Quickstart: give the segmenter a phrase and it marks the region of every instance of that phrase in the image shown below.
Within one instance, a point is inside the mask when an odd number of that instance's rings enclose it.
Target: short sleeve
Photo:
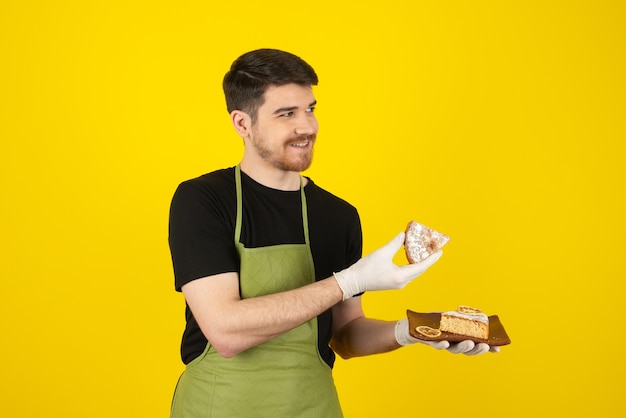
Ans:
[[[237,272],[239,268],[239,259],[234,243],[232,222],[227,203],[229,198],[222,195],[208,185],[196,179],[187,181],[180,184],[173,196],[170,208],[169,225],[169,242],[175,278],[175,289],[180,292],[183,285],[196,279],[226,272]]]

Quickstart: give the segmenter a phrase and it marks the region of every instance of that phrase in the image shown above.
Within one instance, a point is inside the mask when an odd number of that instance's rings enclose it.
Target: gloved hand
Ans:
[[[334,274],[337,281],[343,292],[343,301],[365,291],[396,289],[402,288],[425,271],[440,258],[442,254],[441,250],[433,254],[425,260],[419,263],[398,266],[392,262],[392,258],[404,243],[405,233],[401,232],[394,239],[384,246],[358,261],[346,269]]]
[[[422,343],[430,346],[434,348],[439,350],[443,349],[447,349],[450,347],[450,343],[447,341],[428,341],[417,339],[410,335],[409,328],[409,322],[407,318],[403,318],[396,323],[395,332],[395,336],[396,340],[401,346],[405,346],[417,343]]]
[[[467,340],[456,343],[451,343],[447,341],[425,341],[412,337],[409,332],[409,322],[407,318],[404,318],[396,323],[395,332],[396,341],[402,346],[410,345],[416,343],[421,343],[432,347],[439,350],[444,349],[451,353],[456,354],[474,355],[483,354],[487,352],[499,352],[499,347],[494,347],[484,343],[475,343],[471,340]]]

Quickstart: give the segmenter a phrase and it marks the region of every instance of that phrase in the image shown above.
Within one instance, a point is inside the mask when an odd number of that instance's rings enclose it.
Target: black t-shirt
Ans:
[[[239,272],[239,258],[234,242],[236,215],[236,198],[235,171],[233,167],[212,172],[182,183],[178,186],[171,203],[169,227],[169,241],[174,270],[176,291],[180,291],[183,285],[196,279],[227,272]],[[310,243],[315,268],[316,280],[324,279],[354,263],[362,256],[362,234],[358,212],[352,205],[319,187],[310,179],[304,188],[307,204]],[[241,242],[248,248],[304,242],[300,191],[283,191],[269,188],[258,183],[242,172],[242,197],[243,201]],[[186,311],[186,326],[181,343],[181,355],[183,362],[187,364],[201,354],[207,344],[207,340],[187,306]],[[318,348],[323,359],[332,367],[336,357],[328,345],[331,335],[332,317],[330,309],[318,317]]]

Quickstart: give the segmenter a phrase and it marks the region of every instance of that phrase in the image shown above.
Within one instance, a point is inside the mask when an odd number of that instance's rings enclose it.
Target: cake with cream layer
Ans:
[[[439,329],[443,332],[485,340],[489,338],[489,319],[483,312],[475,308],[465,306],[461,306],[455,311],[442,312]]]

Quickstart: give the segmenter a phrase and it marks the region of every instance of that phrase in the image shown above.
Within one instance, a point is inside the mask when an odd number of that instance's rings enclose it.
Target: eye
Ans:
[[[294,113],[293,111],[288,111],[290,112],[286,112],[279,115],[280,117],[284,117],[287,118],[292,117]]]
[[[312,106],[306,109],[307,114],[308,113],[314,113],[315,109],[315,106]]]

